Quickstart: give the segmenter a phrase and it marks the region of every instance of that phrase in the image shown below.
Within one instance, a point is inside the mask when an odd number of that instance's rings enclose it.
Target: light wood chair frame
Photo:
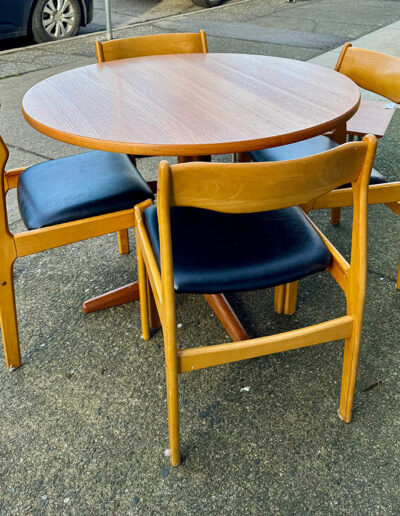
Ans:
[[[350,78],[359,86],[367,90],[382,96],[398,104],[400,103],[400,59],[386,54],[365,49],[353,47],[351,43],[345,43],[342,49],[334,70]],[[400,214],[399,182],[392,182],[381,185],[370,185],[368,200],[369,204],[384,204],[396,214]],[[337,197],[339,204],[331,207],[331,223],[340,224],[340,207],[351,206],[351,192],[345,191],[342,195]],[[400,290],[400,261],[399,263],[397,286]]]
[[[149,289],[152,293],[162,326],[164,339],[170,454],[172,466],[180,465],[179,409],[178,404],[178,374],[213,366],[341,339],[345,340],[339,415],[345,422],[351,421],[365,295],[367,242],[367,194],[369,179],[376,148],[376,138],[368,134],[362,142],[349,143],[328,152],[300,160],[284,162],[220,164],[190,163],[170,166],[165,160],[159,166],[157,209],[159,223],[161,264],[159,268],[143,218],[143,213],[153,202],[146,201],[136,206],[136,239],[142,330],[144,340],[149,340]],[[170,206],[190,206],[232,213],[241,213],[270,210],[302,204],[307,205],[341,184],[343,178],[352,182],[354,201],[352,247],[350,264],[310,220],[333,256],[327,269],[345,293],[347,304],[347,315],[311,326],[275,335],[236,342],[179,350],[177,345],[170,216]]]
[[[342,49],[335,67],[335,70],[349,77],[361,87],[385,97],[395,103],[400,103],[400,59],[386,54],[360,48],[352,47],[352,43],[345,43]],[[353,196],[351,188],[341,188],[317,200],[307,207],[308,211],[327,208],[331,210],[331,224],[340,224],[341,207],[353,206]],[[368,204],[384,204],[396,214],[400,216],[400,181],[381,184],[369,185],[368,196]],[[292,284],[283,285],[276,289],[275,308],[278,313],[293,314],[296,310],[298,286],[298,281]],[[400,255],[399,258],[397,272],[396,288],[400,290]]]
[[[110,233],[125,231],[135,226],[134,208],[64,223],[43,228],[12,234],[9,230],[6,203],[6,195],[9,190],[17,187],[20,175],[27,167],[5,170],[5,166],[9,155],[7,148],[0,136],[0,166],[2,177],[0,188],[0,230],[1,234],[0,259],[1,276],[0,281],[0,322],[7,368],[14,369],[21,365],[21,358],[19,342],[13,275],[13,264],[17,258]]]

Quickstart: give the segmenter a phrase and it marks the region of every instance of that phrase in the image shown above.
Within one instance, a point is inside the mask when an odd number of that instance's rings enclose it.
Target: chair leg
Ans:
[[[361,323],[355,322],[355,329],[351,338],[345,339],[343,362],[342,382],[340,400],[339,415],[344,422],[350,423],[352,418],[353,404],[357,369],[359,350],[361,335]]]
[[[291,315],[295,313],[296,309],[298,289],[298,281],[294,281],[285,285],[284,304],[284,314]]]
[[[385,203],[385,204],[387,207],[395,213],[400,216],[400,202],[398,201],[399,202]],[[396,287],[399,291],[400,289],[400,258],[399,256],[399,261],[397,278]]]
[[[145,265],[139,245],[136,246],[137,254],[138,277],[139,287],[140,313],[141,315],[142,337],[145,341],[150,339],[148,306],[147,287],[148,280],[146,272]]]
[[[335,225],[339,225],[340,223],[341,210],[340,206],[339,208],[335,207],[337,208],[331,208],[331,212],[330,219],[331,224]]]
[[[169,440],[170,454],[170,458],[172,466],[178,466],[181,461],[179,426],[179,415],[178,392],[178,376],[176,368],[172,368],[168,364],[166,367],[166,381],[167,395],[168,417]]]
[[[148,280],[147,281],[147,286],[148,306],[150,326],[153,329],[157,329],[161,327],[161,322],[159,316],[157,307],[152,290],[151,286]]]
[[[345,339],[343,359],[342,381],[340,398],[339,415],[344,422],[350,423],[352,418],[353,404],[357,369],[362,327],[363,310],[365,294],[362,292],[365,288],[362,288],[362,282],[357,281],[355,285],[350,291],[346,293],[346,297],[348,309],[348,315],[354,316],[354,324],[351,337]]]
[[[129,246],[129,242],[128,229],[118,230],[118,240],[119,252],[121,255],[124,254],[129,254],[130,250]]]
[[[177,466],[181,463],[180,444],[179,421],[178,381],[178,373],[177,352],[176,337],[175,316],[173,313],[169,322],[167,318],[166,327],[163,326],[165,355],[167,401],[170,457],[172,466]]]
[[[6,367],[14,369],[21,365],[21,360],[19,344],[17,319],[16,310],[14,289],[12,263],[2,275],[2,280],[0,286],[0,318],[1,330],[5,354]]]
[[[275,287],[274,302],[274,309],[278,314],[282,314],[284,309],[285,295],[286,289],[286,285],[284,284],[285,285],[280,285]]]

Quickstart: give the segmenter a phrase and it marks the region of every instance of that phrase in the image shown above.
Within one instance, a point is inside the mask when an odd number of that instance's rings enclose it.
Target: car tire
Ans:
[[[217,6],[221,4],[223,0],[192,0],[194,4],[204,7],[213,7]]]
[[[79,30],[81,18],[81,9],[78,0],[38,0],[32,13],[31,30],[34,41],[38,43],[57,40],[75,36]]]

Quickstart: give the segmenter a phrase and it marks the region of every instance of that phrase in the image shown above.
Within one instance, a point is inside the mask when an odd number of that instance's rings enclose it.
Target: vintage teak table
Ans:
[[[345,142],[346,122],[357,110],[360,100],[360,89],[349,79],[340,73],[309,63],[268,56],[212,53],[153,56],[127,59],[92,65],[70,70],[44,80],[29,90],[24,97],[22,107],[25,118],[35,129],[55,139],[87,148],[138,155],[176,156],[183,161],[207,155],[244,152],[291,143],[333,130],[336,141]],[[234,340],[241,340],[248,337],[222,294],[205,296]],[[87,312],[137,299],[138,291],[135,283],[85,302],[83,308]]]

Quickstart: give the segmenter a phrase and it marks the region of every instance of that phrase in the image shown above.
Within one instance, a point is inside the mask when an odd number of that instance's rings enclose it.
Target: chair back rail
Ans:
[[[356,84],[365,89],[380,95],[396,103],[400,103],[400,58],[392,56],[382,53],[365,49],[352,47],[351,43],[346,43],[343,47],[337,63],[335,69],[353,80]]]
[[[97,61],[100,63],[119,59],[157,55],[195,53],[207,53],[207,45],[205,32],[202,30],[198,33],[182,33],[160,34],[120,39],[103,42],[96,40],[95,45]]]
[[[229,213],[247,213],[272,210],[308,203],[345,183],[354,181],[360,173],[367,151],[368,143],[364,141],[348,143],[322,154],[290,161],[229,164],[203,163],[189,163],[170,166],[165,162],[160,163],[160,180],[163,181],[163,175],[169,175],[171,183],[170,200],[166,203],[172,206],[189,206]],[[165,195],[165,188],[160,195]]]

